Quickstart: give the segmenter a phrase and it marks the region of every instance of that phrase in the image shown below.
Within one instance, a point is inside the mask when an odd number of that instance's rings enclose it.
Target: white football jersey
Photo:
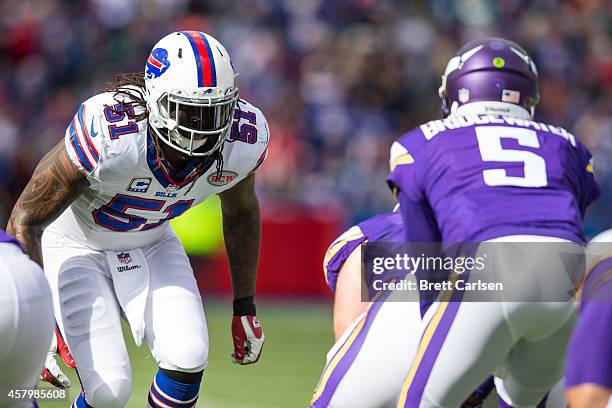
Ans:
[[[196,160],[173,179],[160,164],[156,146],[149,132],[146,120],[137,121],[133,118],[142,111],[127,109],[118,113],[110,107],[118,104],[116,94],[108,92],[93,96],[82,104],[66,132],[65,145],[72,161],[87,176],[90,186],[49,228],[89,247],[98,250],[127,250],[150,244],[160,237],[169,226],[168,221],[203,201],[212,194],[217,194],[234,186],[257,168],[266,157],[269,138],[269,131],[265,117],[260,110],[244,100],[238,102],[231,133],[223,147],[223,172],[217,176],[216,163],[207,168],[199,168]],[[195,179],[194,172],[200,173]]]

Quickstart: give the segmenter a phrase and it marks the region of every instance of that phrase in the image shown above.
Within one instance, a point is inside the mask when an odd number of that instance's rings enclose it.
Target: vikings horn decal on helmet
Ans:
[[[160,40],[154,47],[146,62],[145,71],[145,96],[149,113],[149,123],[154,135],[172,148],[190,156],[207,156],[217,151],[222,145],[229,133],[238,96],[238,90],[234,83],[235,75],[228,53],[222,45],[210,35],[196,31],[183,31],[169,34]]]
[[[500,38],[487,38],[470,42],[463,46],[449,62],[442,78],[439,94],[442,99],[442,112],[444,117],[456,113],[502,114],[530,118],[534,115],[535,107],[539,101],[538,74],[534,63],[524,49],[512,41]]]

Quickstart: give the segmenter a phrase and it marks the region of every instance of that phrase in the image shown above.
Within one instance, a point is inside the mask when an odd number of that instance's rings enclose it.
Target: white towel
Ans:
[[[133,249],[135,250],[117,252],[113,251],[105,251],[112,277],[116,296],[130,326],[136,345],[141,346],[145,331],[145,326],[144,315],[146,307],[149,288],[149,269],[142,249]]]

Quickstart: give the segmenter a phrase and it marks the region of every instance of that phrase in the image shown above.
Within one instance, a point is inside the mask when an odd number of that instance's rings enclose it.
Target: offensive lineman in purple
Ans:
[[[404,240],[405,230],[400,212],[388,212],[376,215],[357,224],[358,233],[344,240],[340,238],[333,243],[328,250],[329,258],[326,256],[324,267],[328,286],[332,292],[336,294],[336,285],[340,271],[345,262],[354,250],[364,243],[381,242],[398,243]],[[486,399],[494,387],[492,376],[476,389],[468,401],[477,404]],[[364,277],[368,290],[370,300],[375,294],[372,281],[378,277],[373,274],[371,269],[366,268]],[[396,278],[403,278],[404,273],[399,272],[385,275],[386,281]],[[341,334],[345,330],[340,330]]]
[[[400,212],[387,212],[372,217],[361,222],[356,225],[359,229],[361,233],[354,238],[341,243],[342,247],[337,249],[329,259],[326,259],[325,270],[327,283],[331,290],[335,293],[336,285],[338,274],[342,266],[351,253],[360,245],[365,242],[402,242],[405,234]],[[366,282],[372,281],[372,277],[365,276]],[[334,247],[333,243],[330,250]]]

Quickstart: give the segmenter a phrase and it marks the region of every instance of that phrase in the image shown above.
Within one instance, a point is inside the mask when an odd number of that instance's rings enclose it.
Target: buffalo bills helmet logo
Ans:
[[[153,79],[159,77],[170,67],[170,63],[168,60],[168,50],[161,48],[155,48],[151,53],[146,62],[146,75],[148,79]]]

